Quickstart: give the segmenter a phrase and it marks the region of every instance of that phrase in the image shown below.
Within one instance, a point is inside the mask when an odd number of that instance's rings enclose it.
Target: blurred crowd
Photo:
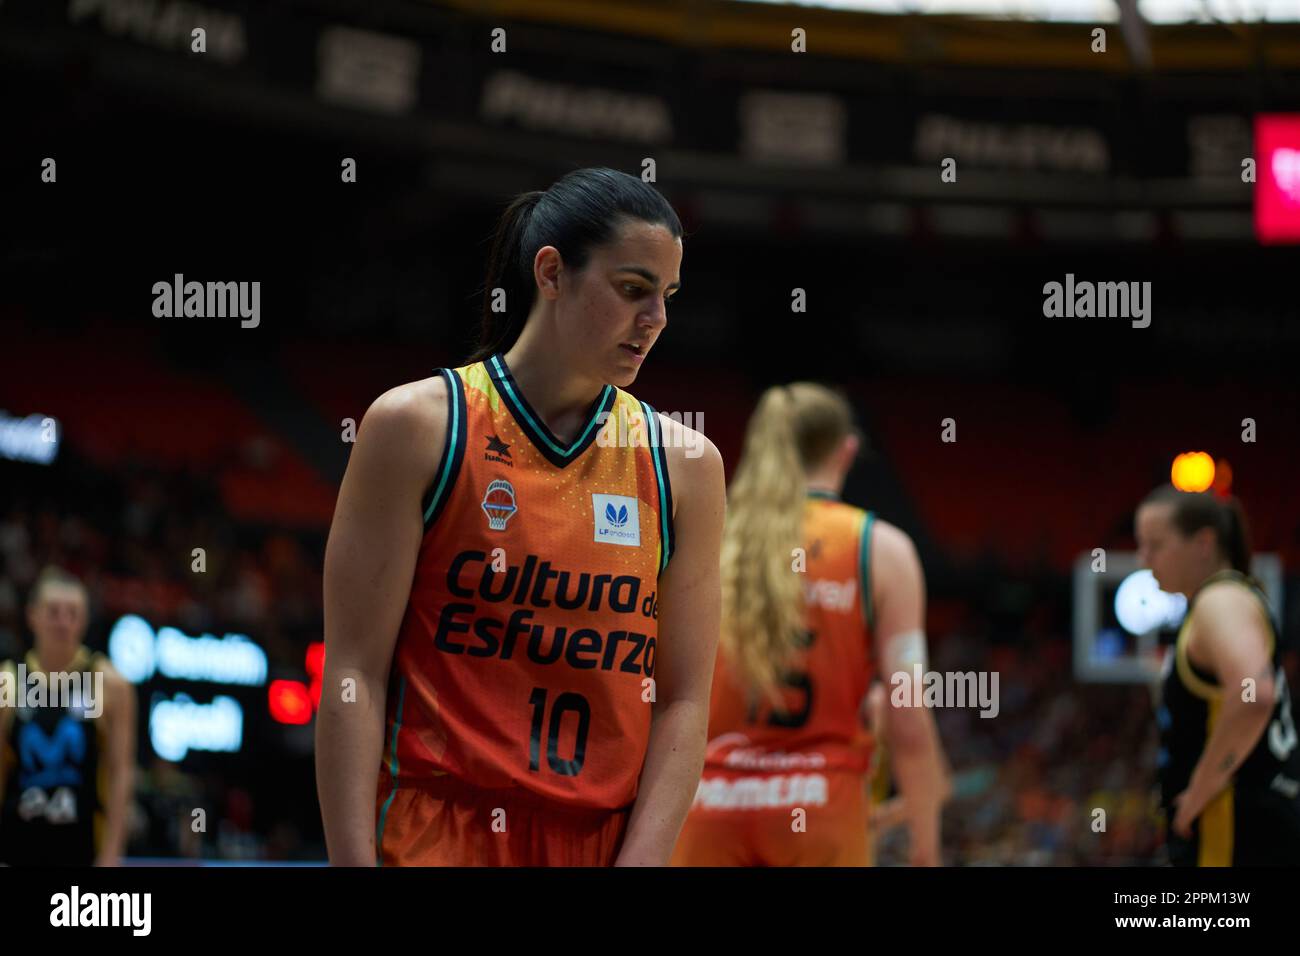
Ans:
[[[133,462],[111,476],[73,463],[44,475],[4,464],[7,492],[0,527],[0,651],[15,640],[21,628],[21,604],[42,565],[54,562],[82,578],[90,590],[92,627],[125,612],[163,619],[189,633],[253,630],[272,660],[300,661],[307,641],[321,639],[321,567],[325,533],[293,532],[231,522],[213,478],[198,470],[169,471]]]
[[[1159,863],[1163,837],[1155,773],[1156,736],[1150,687],[1139,685],[1081,684],[1072,677],[1070,643],[1064,639],[1036,639],[1031,647],[993,644],[956,632],[936,642],[931,667],[941,672],[985,671],[998,674],[999,712],[995,718],[982,718],[978,708],[935,710],[937,726],[951,766],[953,794],[943,816],[944,859],[948,865],[1142,865]],[[895,834],[881,848],[881,863],[900,860],[900,834]]]

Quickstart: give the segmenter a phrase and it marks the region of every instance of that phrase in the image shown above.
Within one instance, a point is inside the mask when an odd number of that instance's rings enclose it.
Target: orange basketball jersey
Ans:
[[[657,579],[672,554],[671,492],[654,409],[608,384],[589,409],[585,426],[571,445],[556,438],[528,404],[500,354],[455,370],[439,369],[450,394],[443,462],[424,501],[425,528],[407,608],[396,645],[388,697],[379,832],[396,790],[448,775],[472,787],[504,791],[541,804],[593,810],[625,809],[634,801],[649,735],[656,645]]]
[[[829,493],[811,492],[806,502],[803,532],[806,563],[804,590],[806,632],[799,654],[781,674],[782,708],[751,698],[725,653],[719,654],[712,691],[705,773],[696,800],[696,807],[718,808],[817,804],[826,773],[865,773],[869,767],[872,742],[860,712],[872,675],[869,543],[874,514],[843,503]],[[778,784],[769,779],[756,788],[751,779],[755,775],[787,778]],[[793,804],[778,797],[784,792]]]

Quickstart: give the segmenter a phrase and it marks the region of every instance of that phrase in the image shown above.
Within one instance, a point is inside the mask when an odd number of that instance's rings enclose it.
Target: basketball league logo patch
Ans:
[[[504,479],[495,479],[488,485],[481,505],[488,519],[489,530],[504,531],[508,521],[517,511],[516,497],[512,485]]]

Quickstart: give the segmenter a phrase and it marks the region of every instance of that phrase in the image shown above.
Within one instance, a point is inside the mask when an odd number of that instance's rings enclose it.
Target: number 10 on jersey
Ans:
[[[571,692],[560,693],[555,699],[550,711],[549,722],[546,717],[548,691],[544,688],[534,688],[529,698],[532,714],[529,756],[529,770],[540,771],[540,754],[543,725],[547,723],[546,744],[547,765],[552,772],[566,776],[575,776],[581,771],[585,758],[585,751],[591,716],[589,703],[582,695]],[[562,758],[559,753],[559,741],[562,719],[566,712],[577,713],[578,723],[572,758]]]

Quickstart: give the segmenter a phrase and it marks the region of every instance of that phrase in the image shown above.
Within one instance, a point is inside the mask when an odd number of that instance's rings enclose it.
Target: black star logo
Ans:
[[[512,457],[509,451],[509,445],[500,440],[498,436],[494,434],[487,438],[488,446],[485,453],[502,455],[507,458]]]

